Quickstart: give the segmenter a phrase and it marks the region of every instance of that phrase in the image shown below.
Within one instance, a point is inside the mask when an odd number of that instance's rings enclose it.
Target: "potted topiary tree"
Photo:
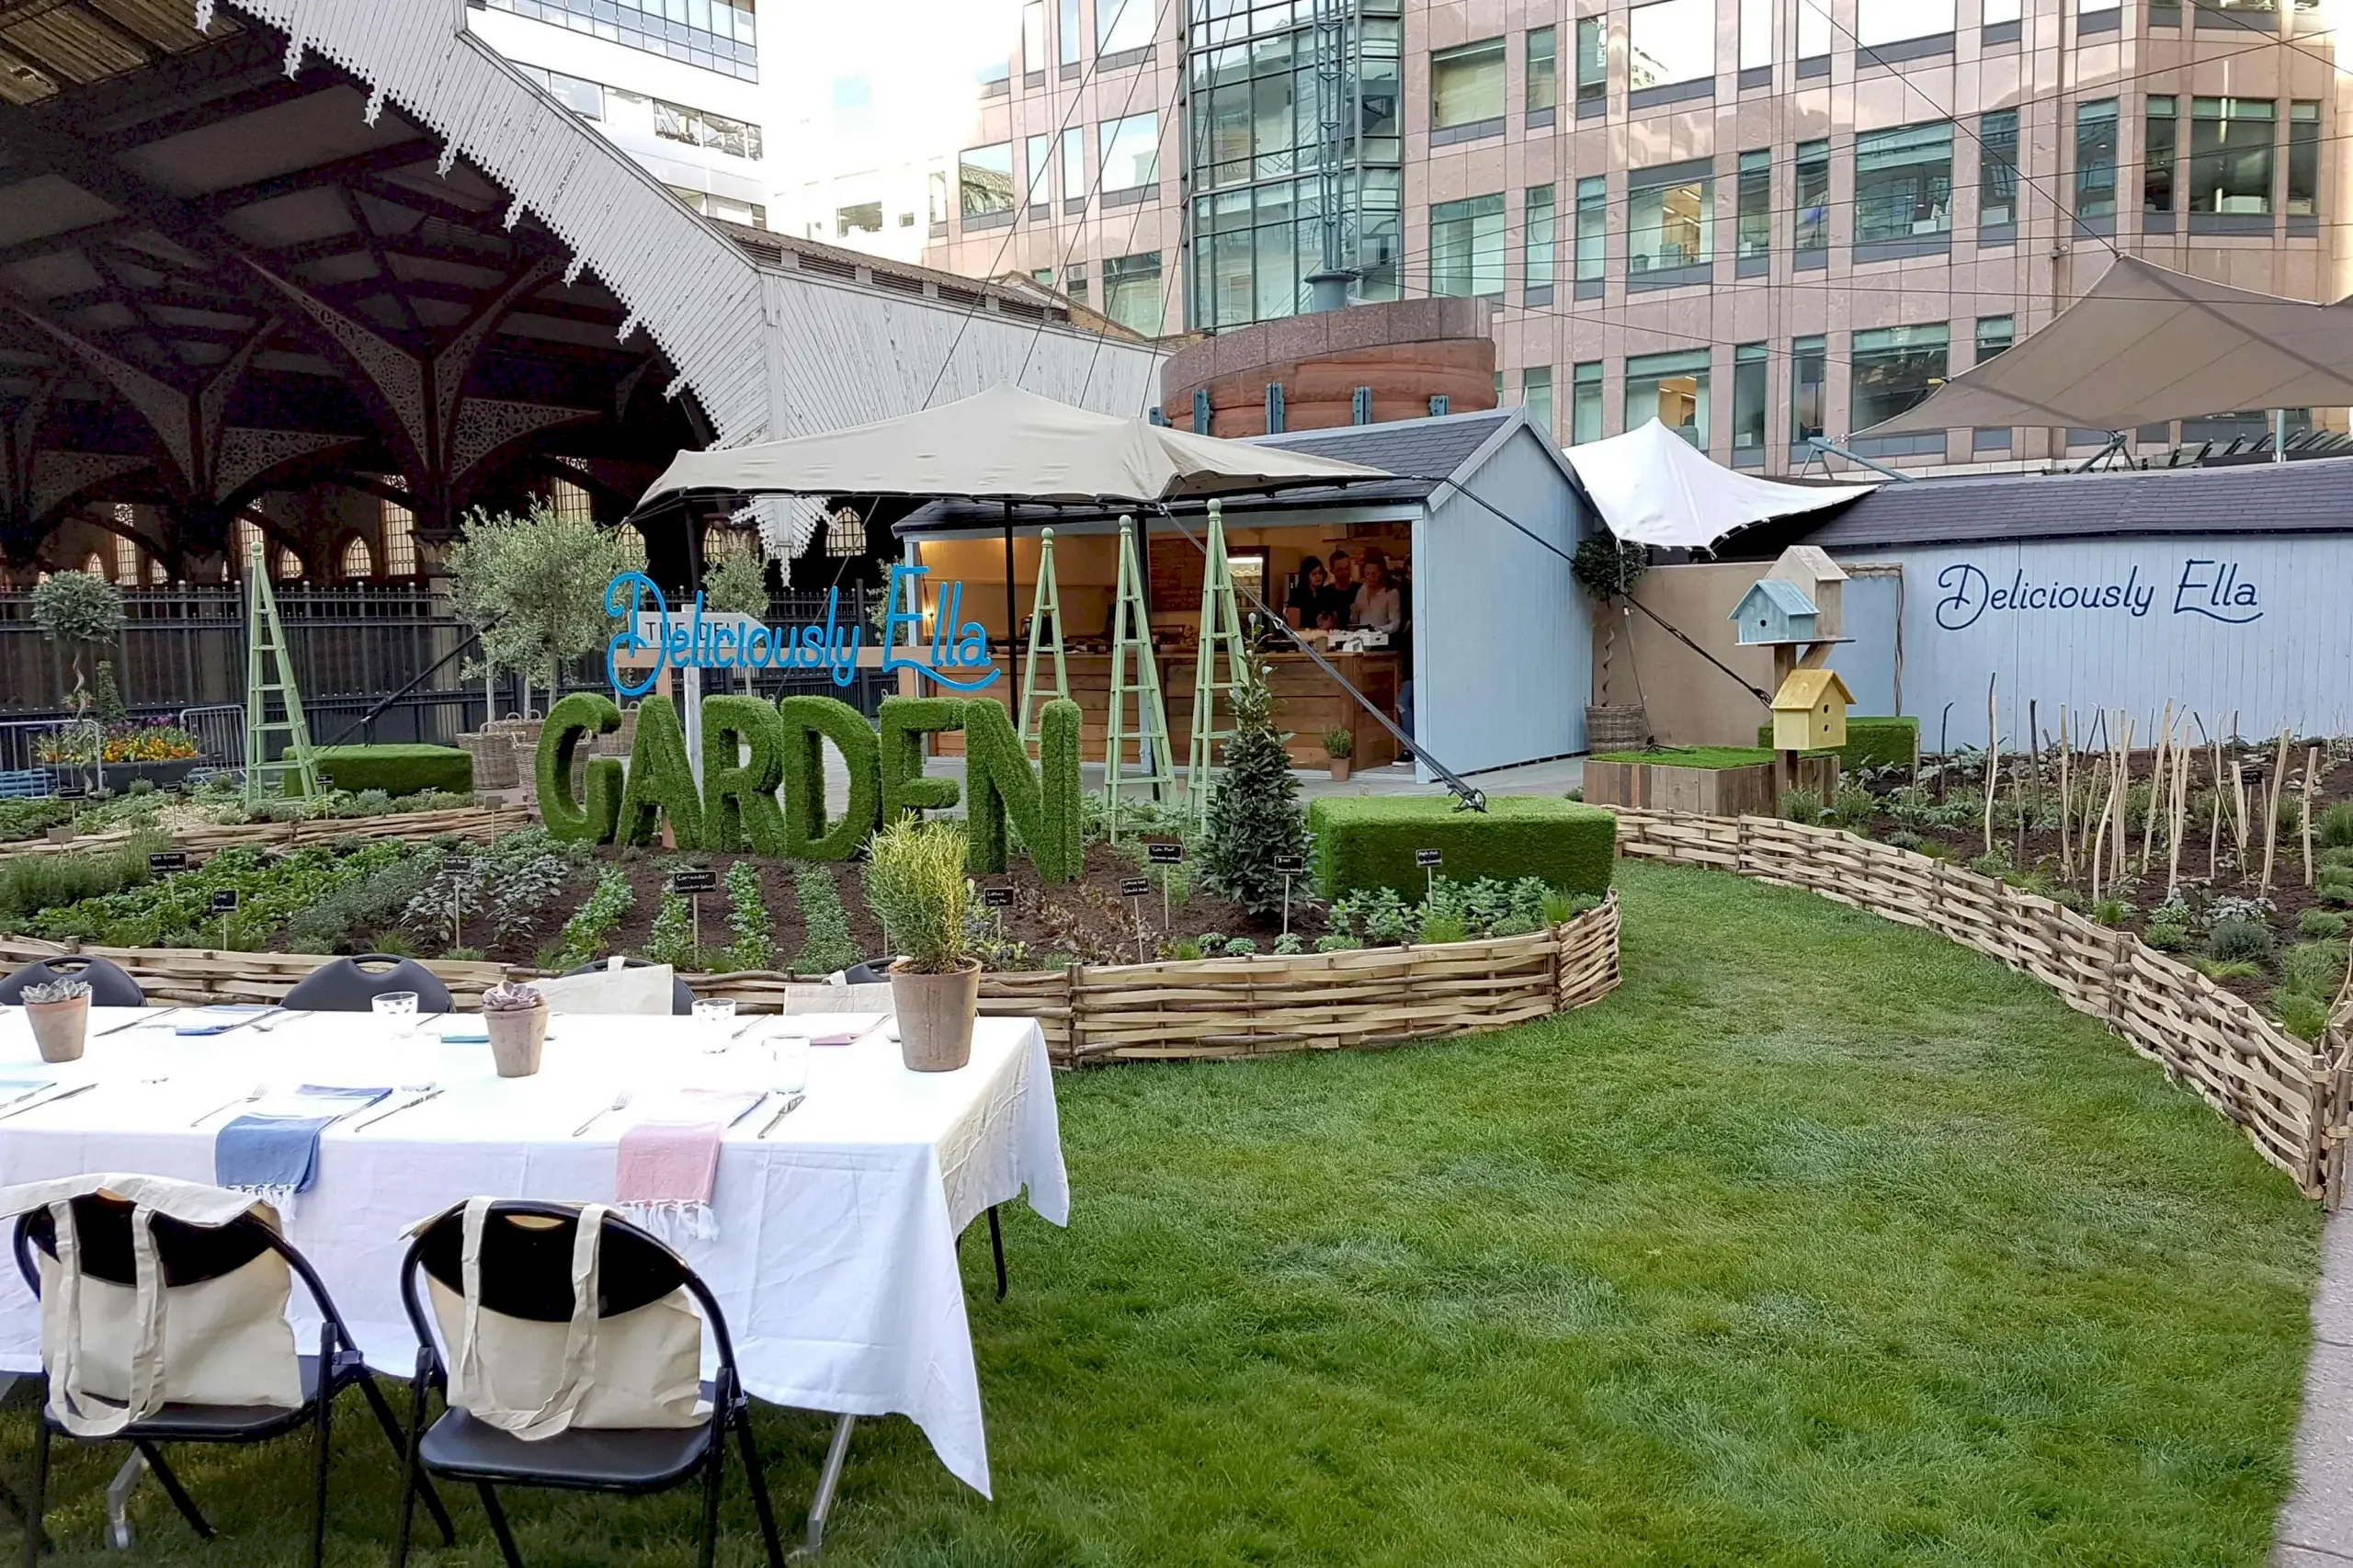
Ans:
[[[1350,778],[1353,751],[1353,732],[1341,726],[1326,729],[1323,738],[1328,759],[1330,776],[1335,782],[1345,782]]]
[[[68,658],[73,685],[63,702],[78,718],[64,755],[103,769],[104,728],[94,721],[85,662],[93,648],[113,642],[123,631],[125,621],[119,591],[103,577],[85,571],[55,572],[35,588],[30,600],[31,615],[44,640],[60,646]]]
[[[79,1060],[84,1055],[88,1011],[92,988],[85,979],[63,979],[27,985],[21,995],[42,1062],[61,1064]]]
[[[911,1071],[953,1071],[967,1064],[977,1003],[981,965],[970,953],[965,920],[968,898],[965,835],[959,823],[901,818],[873,836],[864,874],[865,897],[899,956],[889,971],[904,1062]]]

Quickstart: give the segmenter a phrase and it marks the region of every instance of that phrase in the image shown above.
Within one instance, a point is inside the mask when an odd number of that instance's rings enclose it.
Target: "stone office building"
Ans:
[[[1337,206],[1358,298],[1478,295],[1494,301],[1499,398],[1529,405],[1566,443],[1616,433],[1655,415],[1722,461],[1778,475],[1803,466],[1808,435],[1846,438],[2034,330],[2090,285],[2118,251],[2247,288],[2318,301],[2347,290],[2335,39],[2313,6],[2165,4],[2152,0],[1165,0],[1145,29],[1145,0],[1029,0],[1012,55],[984,82],[972,143],[938,176],[926,260],[965,273],[1033,272],[1148,332],[1211,331],[1301,312],[1322,256],[1324,203]],[[2025,462],[2097,451],[2107,433],[2021,427],[1859,439],[1855,449],[1900,467]],[[2216,410],[2212,418],[2125,433],[2139,450],[2268,428],[2264,412]],[[2290,422],[2334,423],[2329,411],[2298,410]]]

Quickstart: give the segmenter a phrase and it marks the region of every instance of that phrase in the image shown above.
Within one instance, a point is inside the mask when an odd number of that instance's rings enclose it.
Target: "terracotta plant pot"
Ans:
[[[1351,776],[1351,758],[1336,756],[1329,759],[1329,777],[1336,782],[1347,782]]]
[[[43,1062],[52,1063],[71,1062],[83,1058],[89,1006],[89,997],[83,996],[57,1002],[24,1004]]]
[[[52,825],[44,830],[47,842],[60,845],[71,842],[76,837],[78,830],[75,824],[70,823]]]
[[[522,1009],[484,1010],[483,1016],[497,1076],[511,1078],[534,1075],[540,1071],[549,1015],[546,1005]]]
[[[890,971],[895,1014],[904,1066],[915,1072],[947,1072],[963,1068],[969,1060],[973,1021],[976,1017],[981,965],[970,960],[961,971],[941,974],[915,973],[895,963]]]

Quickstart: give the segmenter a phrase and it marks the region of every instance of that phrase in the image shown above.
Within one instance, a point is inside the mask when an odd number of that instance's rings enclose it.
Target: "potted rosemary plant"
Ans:
[[[1325,730],[1323,739],[1329,761],[1330,776],[1335,782],[1346,782],[1350,777],[1353,750],[1353,732],[1346,727],[1336,727]]]
[[[981,963],[969,953],[965,920],[968,899],[965,834],[960,824],[907,818],[885,827],[871,839],[863,883],[867,903],[884,925],[889,942],[899,956],[889,971],[904,1065],[917,1072],[954,1071],[967,1064],[977,1003]]]
[[[91,989],[87,980],[63,979],[27,985],[21,996],[43,1062],[61,1063],[80,1060],[84,1053]]]

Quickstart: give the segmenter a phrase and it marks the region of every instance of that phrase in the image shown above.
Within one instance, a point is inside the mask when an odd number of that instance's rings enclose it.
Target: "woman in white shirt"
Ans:
[[[1369,555],[1363,565],[1363,582],[1353,606],[1352,624],[1358,628],[1395,636],[1403,623],[1402,597],[1391,579],[1382,558]]]

